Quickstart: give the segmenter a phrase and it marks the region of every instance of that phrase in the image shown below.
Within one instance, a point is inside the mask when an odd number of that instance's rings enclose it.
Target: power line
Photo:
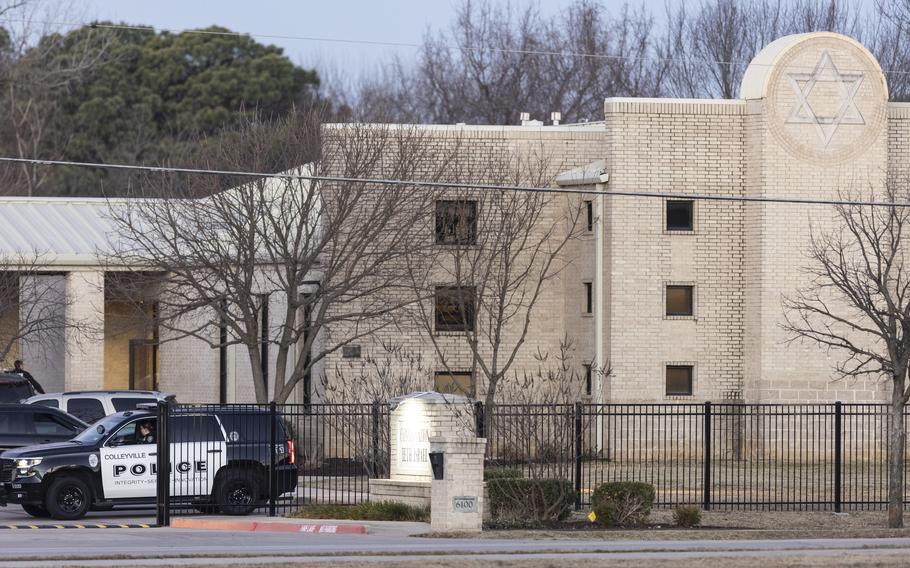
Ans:
[[[194,34],[214,36],[245,37],[278,40],[290,40],[390,47],[422,48],[423,44],[418,43],[338,38],[319,36],[302,36],[226,31],[170,28],[89,22],[43,21],[3,17],[0,21],[23,23],[31,23],[54,26],[87,27],[99,29],[140,31],[177,34]],[[471,51],[554,57],[576,57],[598,59],[630,61],[635,62],[652,59],[647,56],[635,57],[584,52],[498,48],[488,46],[454,45],[455,48]],[[732,67],[751,66],[772,67],[776,63],[762,63],[740,60],[717,60],[690,58],[657,57],[652,60],[664,63],[683,62],[701,64],[713,64]],[[878,69],[856,68],[844,68],[839,71],[852,72],[867,72],[878,73]],[[880,71],[893,75],[903,75],[910,74],[910,70],[883,69]],[[795,66],[791,69],[813,70],[815,66]]]
[[[777,203],[788,204],[863,206],[908,208],[910,203],[878,201],[860,201],[840,199],[820,199],[793,197],[742,196],[612,190],[601,192],[586,189],[559,187],[544,187],[486,184],[472,184],[460,182],[430,181],[334,176],[329,176],[188,168],[119,164],[111,164],[58,160],[46,160],[27,158],[0,157],[0,163],[13,163],[52,166],[87,167],[102,169],[184,174],[296,180],[400,186],[410,186],[443,189],[485,190],[505,192],[546,193],[614,197],[637,197],[641,198],[736,202]]]

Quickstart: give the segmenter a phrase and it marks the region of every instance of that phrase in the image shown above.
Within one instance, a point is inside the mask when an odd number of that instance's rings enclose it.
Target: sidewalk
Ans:
[[[337,534],[366,534],[404,537],[430,532],[429,523],[378,521],[360,521],[325,519],[310,519],[258,516],[243,516],[208,515],[204,516],[172,517],[170,527],[174,529],[211,530],[244,532],[267,532]]]

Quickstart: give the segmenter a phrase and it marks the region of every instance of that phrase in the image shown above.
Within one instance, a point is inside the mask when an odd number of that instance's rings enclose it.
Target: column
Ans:
[[[66,276],[66,298],[65,314],[66,320],[64,370],[65,390],[99,390],[104,388],[104,272],[100,270],[70,271]]]

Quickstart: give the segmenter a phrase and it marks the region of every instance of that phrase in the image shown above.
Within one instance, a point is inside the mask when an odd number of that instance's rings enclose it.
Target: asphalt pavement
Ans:
[[[259,533],[165,528],[73,530],[63,529],[35,530],[0,530],[0,566],[20,567],[57,566],[122,566],[126,557],[133,566],[178,565],[264,565],[283,562],[321,561],[362,563],[428,559],[432,558],[502,560],[525,558],[575,560],[579,562],[592,558],[630,559],[741,558],[769,558],[799,555],[831,557],[833,563],[845,556],[883,555],[891,557],[910,554],[910,538],[876,539],[815,539],[716,541],[638,541],[515,539],[428,538],[412,536],[430,531],[425,523],[367,522],[369,534]],[[94,513],[84,523],[114,524],[147,523],[153,520],[151,509]],[[0,525],[36,521],[14,506],[0,509]],[[326,523],[346,521],[318,521]]]

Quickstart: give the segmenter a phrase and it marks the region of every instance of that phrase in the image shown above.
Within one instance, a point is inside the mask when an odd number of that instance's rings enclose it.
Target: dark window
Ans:
[[[31,416],[21,412],[0,412],[0,431],[4,434],[26,434],[31,433]]]
[[[359,359],[361,356],[361,345],[347,345],[342,347],[342,357],[346,359]]]
[[[90,398],[70,398],[67,402],[67,412],[87,423],[91,424],[106,415],[102,404],[99,400]]]
[[[24,380],[16,378],[17,379],[0,379],[0,403],[17,403],[36,394],[34,390],[28,382]]]
[[[668,365],[666,368],[666,395],[692,395],[693,389],[693,366],[689,365]]]
[[[57,417],[50,414],[40,413],[34,413],[34,423],[35,433],[41,435],[72,435],[76,433],[76,429],[65,423]]]
[[[447,394],[454,394],[473,397],[475,393],[475,386],[472,372],[454,372],[440,371],[435,373],[434,382],[434,388],[436,392]]]
[[[693,230],[693,201],[689,200],[668,200],[666,203],[666,227],[668,231],[689,231]]]
[[[45,399],[43,400],[38,400],[33,402],[32,404],[48,407],[55,408],[59,408],[58,400],[54,399]]]
[[[442,200],[436,202],[435,239],[436,244],[472,244],[476,243],[477,223],[477,201],[448,201]]]
[[[154,426],[158,421],[154,418],[147,418],[128,423],[121,428],[107,440],[106,445],[111,447],[129,445],[138,445],[151,443],[144,440],[140,439],[140,435],[137,431],[138,424],[146,423],[152,426],[153,435],[158,430]]]
[[[221,421],[230,442],[268,442],[270,435],[269,415],[261,412],[221,412],[217,415]],[[276,420],[277,436],[280,441],[286,440],[288,436],[280,418]]]
[[[475,326],[475,300],[473,287],[435,287],[435,325],[436,331],[473,331]]]
[[[589,396],[592,395],[593,389],[593,381],[592,364],[584,364],[585,380],[585,394]]]
[[[585,313],[589,314],[593,313],[593,294],[592,283],[588,282],[584,282],[585,294]]]
[[[585,201],[586,213],[586,230],[590,232],[593,231],[594,220],[593,207],[593,202],[589,200]]]
[[[192,442],[217,442],[224,441],[224,437],[218,424],[214,416],[209,415],[207,416],[181,416],[173,417],[169,425],[171,429],[171,441],[175,443]],[[270,434],[266,431],[266,440]]]
[[[115,411],[119,412],[129,410],[135,410],[138,404],[144,404],[157,402],[155,398],[150,398],[147,397],[143,398],[112,398],[111,401]]]
[[[693,286],[668,285],[666,288],[666,315],[671,316],[693,316]]]

